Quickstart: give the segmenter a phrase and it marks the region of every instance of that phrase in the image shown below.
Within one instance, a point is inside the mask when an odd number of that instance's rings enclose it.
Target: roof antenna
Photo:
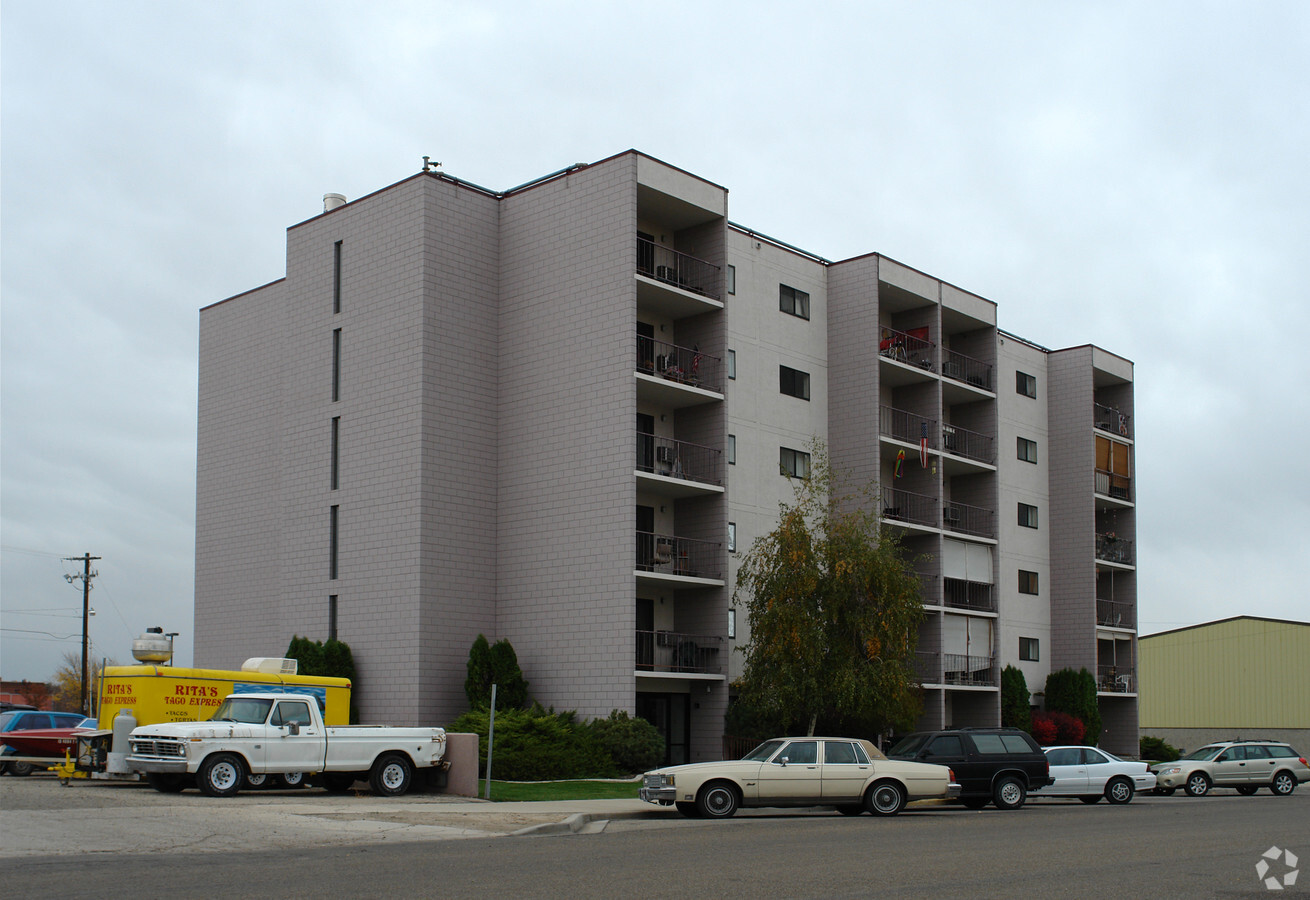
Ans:
[[[426,155],[422,157],[423,161],[423,172],[431,172],[439,170],[442,164],[437,161],[433,161],[430,157]]]

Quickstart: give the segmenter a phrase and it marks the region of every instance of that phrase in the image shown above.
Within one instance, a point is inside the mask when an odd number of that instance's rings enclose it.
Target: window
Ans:
[[[779,366],[780,390],[782,394],[793,396],[808,401],[810,397],[810,377],[807,373],[784,366]]]
[[[735,295],[736,291],[736,272],[734,264],[726,266],[726,290],[729,295]]]
[[[805,452],[780,447],[780,469],[785,476],[808,479],[810,468],[810,454]]]
[[[334,245],[333,272],[333,313],[336,314],[340,312],[341,308],[341,274],[342,252],[342,241],[336,241]]]
[[[337,490],[339,481],[339,438],[340,416],[331,418],[330,479],[330,490]]]
[[[328,615],[329,619],[328,628],[328,640],[336,640],[338,635],[337,627],[338,607],[338,595],[329,595],[329,605]]]
[[[736,465],[736,436],[729,433],[727,443],[727,463],[731,465]]]
[[[787,759],[789,764],[815,765],[818,760],[818,741],[791,741],[782,752],[782,757]]]
[[[924,758],[937,757],[962,757],[964,753],[963,741],[959,736],[951,735],[942,735],[934,738],[924,754]]]
[[[810,317],[809,294],[786,285],[780,285],[780,311],[808,320]]]
[[[1032,375],[1022,372],[1016,372],[1016,389],[1018,394],[1033,398],[1037,397],[1036,377]]]
[[[1018,505],[1018,525],[1025,527],[1034,528],[1038,528],[1038,507],[1020,502]]]
[[[824,764],[853,764],[857,762],[853,744],[843,741],[824,741]]]
[[[727,377],[731,380],[736,380],[736,361],[735,350],[729,349],[727,352]]]
[[[1033,463],[1037,463],[1037,446],[1036,442],[1022,437],[1017,437],[1017,458],[1022,461]]]
[[[1039,584],[1038,573],[1024,570],[1018,570],[1018,593],[1035,595],[1039,593],[1038,584]]]
[[[736,608],[729,608],[728,612],[727,635],[731,640],[736,638]]]
[[[333,329],[332,346],[332,376],[331,393],[333,402],[337,402],[340,398],[340,372],[342,329]]]
[[[1019,637],[1019,658],[1023,661],[1039,661],[1040,657],[1039,652],[1039,639],[1024,637]]]
[[[329,578],[335,580],[338,576],[338,537],[339,505],[331,505],[330,511],[329,564]]]
[[[727,548],[729,552],[736,552],[736,524],[733,522],[728,522],[728,546]]]

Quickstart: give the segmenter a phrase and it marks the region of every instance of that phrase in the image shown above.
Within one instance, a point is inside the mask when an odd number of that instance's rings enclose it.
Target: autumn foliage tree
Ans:
[[[63,663],[56,671],[49,685],[53,708],[59,711],[82,711],[82,701],[80,697],[82,682],[81,652],[67,651],[62,656]],[[102,673],[103,663],[91,660],[87,689],[93,701],[97,693],[99,680]],[[114,665],[113,660],[107,664]]]
[[[794,502],[781,504],[777,527],[754,542],[739,568],[732,601],[748,613],[750,632],[737,700],[784,727],[805,728],[810,735],[819,721],[876,733],[890,727],[909,729],[922,708],[912,663],[918,627],[923,614],[920,582],[894,535],[878,526],[870,490],[848,493],[835,477],[823,444],[813,441],[810,478],[793,478]]]

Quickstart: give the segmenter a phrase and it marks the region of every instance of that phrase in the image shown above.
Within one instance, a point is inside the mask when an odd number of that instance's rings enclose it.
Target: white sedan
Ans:
[[[1125,804],[1131,801],[1136,791],[1154,789],[1157,780],[1146,763],[1126,761],[1098,748],[1083,746],[1053,746],[1042,748],[1047,756],[1053,784],[1030,792],[1030,797],[1076,796],[1085,803],[1094,804],[1104,797],[1112,804]]]

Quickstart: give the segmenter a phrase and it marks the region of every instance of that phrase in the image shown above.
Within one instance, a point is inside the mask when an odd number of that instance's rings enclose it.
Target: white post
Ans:
[[[492,764],[492,755],[494,736],[494,726],[497,686],[494,682],[491,687],[491,700],[489,722],[487,763],[486,774],[485,799],[490,801]]]

